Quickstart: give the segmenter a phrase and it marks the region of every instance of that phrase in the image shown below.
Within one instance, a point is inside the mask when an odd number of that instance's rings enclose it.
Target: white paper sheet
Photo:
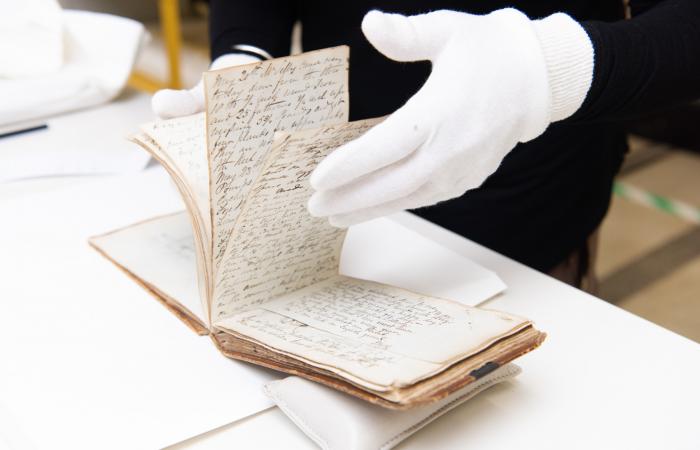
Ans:
[[[0,202],[0,344],[0,402],[14,421],[13,432],[38,449],[114,449],[161,448],[252,414],[271,405],[260,389],[263,383],[278,375],[222,356],[206,337],[197,336],[140,287],[87,245],[88,236],[183,208],[161,169],[138,174],[82,183],[77,187]],[[0,420],[0,435],[5,435],[8,423]]]
[[[17,450],[32,449],[32,445],[25,435],[20,432],[21,428],[14,417],[4,405],[0,401],[0,450]]]
[[[475,306],[505,290],[506,285],[495,273],[400,224],[411,213],[403,212],[389,217],[376,219],[350,228],[343,249],[340,270],[342,274],[384,283],[420,293],[458,301],[467,305]]]
[[[135,144],[127,141],[127,137],[135,131],[134,124],[153,119],[150,107],[150,96],[132,91],[127,91],[111,103],[101,107],[68,114],[48,121],[48,129],[28,133],[0,139],[0,182],[52,175],[123,173],[143,170],[150,158],[146,152]]]

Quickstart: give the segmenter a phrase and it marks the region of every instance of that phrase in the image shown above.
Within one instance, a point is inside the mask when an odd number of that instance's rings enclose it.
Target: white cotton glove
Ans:
[[[431,60],[432,72],[422,88],[403,106],[364,135],[334,151],[315,170],[309,182],[316,191],[307,205],[311,214],[318,217],[329,216],[332,225],[345,226],[405,209],[418,208],[456,197],[481,185],[516,144],[529,141],[542,134],[550,123],[570,116],[581,106],[591,84],[593,69],[593,48],[588,36],[581,26],[567,15],[559,13],[533,22],[516,9],[503,9],[481,16],[444,10],[410,17],[373,11],[366,14],[361,28],[372,45],[387,57],[399,61]]]
[[[178,90],[166,89],[160,90],[154,94],[151,104],[153,112],[161,119],[166,119],[185,116],[201,112],[204,110],[204,99],[203,82],[201,79],[192,89]],[[246,54],[225,54],[213,61],[209,69],[211,70],[258,62],[262,59]]]

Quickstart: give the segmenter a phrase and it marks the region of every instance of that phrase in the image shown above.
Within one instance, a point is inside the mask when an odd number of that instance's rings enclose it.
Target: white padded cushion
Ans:
[[[267,383],[265,387],[266,393],[289,418],[308,436],[324,450],[390,449],[432,421],[486,389],[496,384],[514,377],[522,371],[515,364],[508,364],[493,371],[462,389],[435,403],[406,411],[395,411],[376,406],[348,395],[302,378],[293,376]]]

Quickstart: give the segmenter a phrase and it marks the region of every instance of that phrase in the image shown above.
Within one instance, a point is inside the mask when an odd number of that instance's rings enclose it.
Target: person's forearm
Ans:
[[[582,106],[569,120],[599,120],[628,118],[652,112],[657,109],[700,98],[700,0],[667,0],[644,14],[627,21],[613,23],[585,22],[581,24],[589,35],[593,44],[595,55],[595,65],[592,85]]]
[[[238,51],[235,47],[239,45],[246,45],[256,47],[274,57],[289,55],[291,40],[291,31],[296,17],[295,2],[283,0],[210,0],[209,29],[212,61],[222,55]]]

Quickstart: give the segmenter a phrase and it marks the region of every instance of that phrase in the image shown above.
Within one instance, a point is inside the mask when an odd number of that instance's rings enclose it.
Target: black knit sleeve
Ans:
[[[284,56],[289,54],[291,43],[291,31],[296,18],[296,5],[294,1],[280,0],[210,0],[209,29],[212,60],[226,53],[231,53],[233,46],[242,44],[255,46],[269,53],[274,57]]]
[[[581,23],[592,40],[595,53],[595,62],[592,86],[583,105],[571,120],[625,119],[648,113],[666,107],[700,98],[700,0],[668,0],[630,20],[612,23],[592,22]]]

